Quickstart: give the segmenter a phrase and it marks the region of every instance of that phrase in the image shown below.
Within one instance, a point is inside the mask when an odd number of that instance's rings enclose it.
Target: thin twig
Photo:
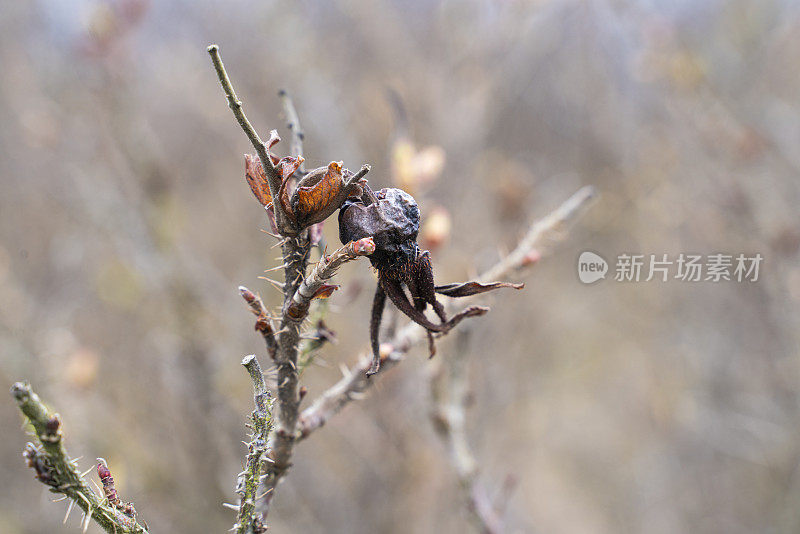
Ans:
[[[214,44],[209,46],[207,50],[210,55],[221,85],[226,96],[229,106],[238,122],[257,152],[266,175],[272,199],[279,199],[279,193],[282,183],[282,179],[278,171],[274,166],[268,152],[268,147],[262,140],[245,115],[242,106],[242,102],[238,99],[220,56],[218,45]],[[276,219],[276,224],[281,233],[285,235],[295,235],[296,231],[292,228],[286,215],[279,201],[274,201],[273,206]]]
[[[548,240],[557,240],[564,237],[571,223],[579,218],[597,196],[597,189],[592,186],[586,186],[581,188],[552,212],[532,225],[513,251],[479,277],[479,281],[484,282],[503,279],[513,272],[528,265],[531,261],[530,253],[539,249],[540,253]]]
[[[49,410],[26,382],[17,382],[11,388],[11,394],[16,401],[19,408],[33,427],[40,445],[27,444],[24,453],[30,467],[35,470],[37,479],[50,487],[50,491],[64,495],[83,510],[85,517],[84,529],[91,518],[108,533],[125,534],[146,534],[146,528],[138,523],[136,518],[123,512],[92,491],[77,468],[77,461],[69,457],[64,446],[60,417]],[[69,510],[73,507],[70,503]]]
[[[482,281],[495,280],[504,278],[510,273],[528,264],[531,251],[542,245],[545,239],[558,237],[559,232],[562,237],[570,222],[576,220],[585,210],[596,195],[595,187],[588,186],[579,190],[555,210],[532,225],[517,247],[508,255],[478,278]],[[356,365],[347,372],[345,376],[323,393],[307,408],[301,414],[299,424],[301,438],[305,438],[315,430],[322,426],[352,400],[360,398],[362,393],[371,385],[375,383],[374,374],[371,380],[364,375],[370,367],[370,356],[362,355]],[[382,374],[402,360],[406,352],[413,346],[427,339],[425,330],[414,323],[409,323],[399,329],[390,341],[381,345],[381,366],[377,374]]]

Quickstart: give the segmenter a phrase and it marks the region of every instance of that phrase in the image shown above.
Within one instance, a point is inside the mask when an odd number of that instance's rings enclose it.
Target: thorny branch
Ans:
[[[238,529],[242,532],[259,532],[268,511],[274,489],[290,466],[296,437],[301,393],[299,386],[298,352],[301,326],[308,314],[309,304],[342,263],[373,252],[375,247],[371,240],[363,240],[347,245],[329,257],[323,257],[310,276],[306,277],[310,245],[308,227],[327,219],[351,194],[360,194],[362,181],[369,169],[365,164],[358,173],[342,172],[341,164],[333,162],[327,167],[312,171],[298,180],[294,193],[310,191],[320,186],[320,199],[312,199],[310,212],[307,205],[297,206],[293,195],[291,206],[284,204],[283,192],[289,179],[276,168],[265,144],[245,116],[219,54],[219,46],[210,45],[208,51],[231,110],[256,150],[265,173],[278,230],[282,237],[282,252],[284,281],[280,286],[284,296],[278,331],[274,330],[259,298],[244,287],[239,290],[258,317],[256,327],[264,337],[277,369],[277,414],[271,421],[262,466],[255,465],[250,481],[259,481],[255,493],[245,490],[246,495],[239,507]],[[281,95],[292,135],[292,150],[298,157],[302,151],[303,135],[294,105],[284,90]],[[340,182],[326,182],[331,172],[338,173]],[[295,210],[300,207],[302,218]]]
[[[297,363],[300,323],[304,317],[297,320],[288,317],[285,312],[304,277],[308,260],[309,243],[307,230],[295,228],[290,222],[279,199],[279,193],[283,181],[267,151],[268,147],[262,141],[246,117],[222,62],[217,45],[210,45],[208,51],[229,105],[234,115],[256,150],[266,174],[278,229],[285,238],[282,245],[284,276],[283,290],[284,302],[280,325],[276,338],[275,362],[278,376],[277,415],[274,419],[274,426],[268,437],[269,460],[264,467],[265,474],[258,478],[258,492],[262,499],[256,499],[255,512],[264,517],[267,513],[273,489],[290,465],[295,438],[295,430],[299,404]]]
[[[547,244],[547,240],[555,240],[562,237],[569,224],[577,219],[585,210],[596,195],[595,187],[587,186],[578,191],[551,213],[533,224],[514,250],[490,269],[477,278],[481,281],[503,279],[509,274],[536,261],[536,256]],[[344,377],[323,393],[301,414],[299,424],[301,438],[305,438],[312,432],[322,426],[352,400],[357,400],[363,397],[363,392],[376,381],[368,379],[365,374],[371,365],[371,357],[364,353],[355,366],[344,372]],[[381,345],[381,367],[377,374],[382,374],[402,360],[406,352],[415,345],[427,339],[424,329],[411,322],[397,331],[390,341]]]
[[[18,381],[11,388],[11,393],[21,411],[32,425],[39,444],[27,443],[23,454],[31,468],[35,470],[37,479],[50,487],[50,492],[62,494],[70,501],[67,516],[75,504],[84,512],[82,528],[85,533],[91,518],[107,532],[114,534],[146,534],[147,529],[138,522],[131,507],[131,514],[125,512],[118,504],[96,494],[88,485],[78,470],[77,461],[69,457],[64,447],[60,416],[50,411],[27,383]]]
[[[269,461],[267,457],[267,440],[272,427],[272,399],[266,385],[260,365],[255,355],[248,355],[242,360],[242,364],[248,372],[254,385],[254,401],[255,407],[251,415],[252,431],[251,439],[249,443],[245,469],[240,475],[237,487],[237,492],[240,496],[240,500],[237,510],[237,522],[234,527],[238,534],[259,534],[266,531],[265,518],[262,514],[256,512],[256,503],[259,497],[258,492],[259,484],[264,463]]]

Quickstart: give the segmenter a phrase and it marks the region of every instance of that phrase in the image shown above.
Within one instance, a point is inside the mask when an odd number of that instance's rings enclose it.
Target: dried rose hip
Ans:
[[[472,282],[435,287],[429,251],[421,251],[416,241],[420,224],[420,211],[413,197],[400,189],[388,188],[373,192],[364,184],[361,197],[349,197],[342,206],[338,216],[340,239],[343,244],[367,237],[372,237],[376,246],[375,252],[369,256],[371,263],[378,271],[378,283],[373,303],[370,331],[373,361],[367,375],[376,373],[380,367],[379,332],[381,319],[387,295],[399,310],[425,329],[428,334],[431,357],[435,352],[433,333],[446,333],[465,317],[482,315],[489,310],[485,307],[471,306],[448,320],[443,305],[436,300],[436,291],[455,297],[472,295],[500,287],[518,287],[501,283],[483,284]],[[429,303],[442,323],[432,322],[423,314]],[[406,287],[411,296],[410,300],[405,291]]]
[[[339,214],[339,225],[340,239],[343,244],[371,236],[376,244],[376,251],[368,257],[376,269],[389,269],[412,262],[416,259],[418,248],[416,243],[420,222],[420,211],[413,197],[400,189],[388,188],[375,192],[376,202],[365,204],[362,200],[351,197],[342,205]]]

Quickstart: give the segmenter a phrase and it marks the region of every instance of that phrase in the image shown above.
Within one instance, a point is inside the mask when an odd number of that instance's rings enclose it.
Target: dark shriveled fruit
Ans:
[[[418,253],[416,241],[420,224],[420,212],[416,202],[412,196],[402,190],[394,188],[385,188],[374,193],[378,201],[367,205],[361,200],[351,196],[342,206],[339,213],[339,227],[340,239],[343,244],[371,236],[376,244],[376,252],[369,256],[372,265],[377,269],[391,269],[414,261]]]
[[[420,211],[413,197],[400,189],[388,188],[373,192],[364,184],[364,193],[359,197],[349,197],[341,207],[338,218],[340,238],[342,244],[372,236],[376,249],[369,257],[372,264],[378,271],[378,283],[373,304],[370,326],[370,335],[373,360],[367,375],[375,374],[380,366],[379,332],[383,309],[387,298],[403,313],[426,330],[429,340],[430,356],[435,353],[432,333],[445,334],[465,317],[483,315],[489,309],[477,306],[470,307],[448,319],[443,306],[435,299],[437,290],[452,297],[468,296],[501,287],[522,287],[503,283],[481,284],[474,282],[435,287],[432,268],[428,251],[420,251],[416,241],[420,224]],[[429,320],[424,313],[429,304],[441,322],[435,323]]]

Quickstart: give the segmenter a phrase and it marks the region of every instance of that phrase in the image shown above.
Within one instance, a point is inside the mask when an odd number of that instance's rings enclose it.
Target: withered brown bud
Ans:
[[[61,424],[60,416],[57,414],[55,414],[46,420],[45,428],[46,434],[50,436],[55,436],[59,431]]]
[[[339,231],[342,244],[368,237],[373,237],[377,249],[369,258],[373,266],[378,269],[390,269],[413,261],[417,258],[418,248],[416,243],[420,222],[420,211],[414,198],[404,191],[394,188],[385,188],[374,193],[378,201],[365,204],[363,195],[361,199],[350,198],[342,206],[339,213]]]

